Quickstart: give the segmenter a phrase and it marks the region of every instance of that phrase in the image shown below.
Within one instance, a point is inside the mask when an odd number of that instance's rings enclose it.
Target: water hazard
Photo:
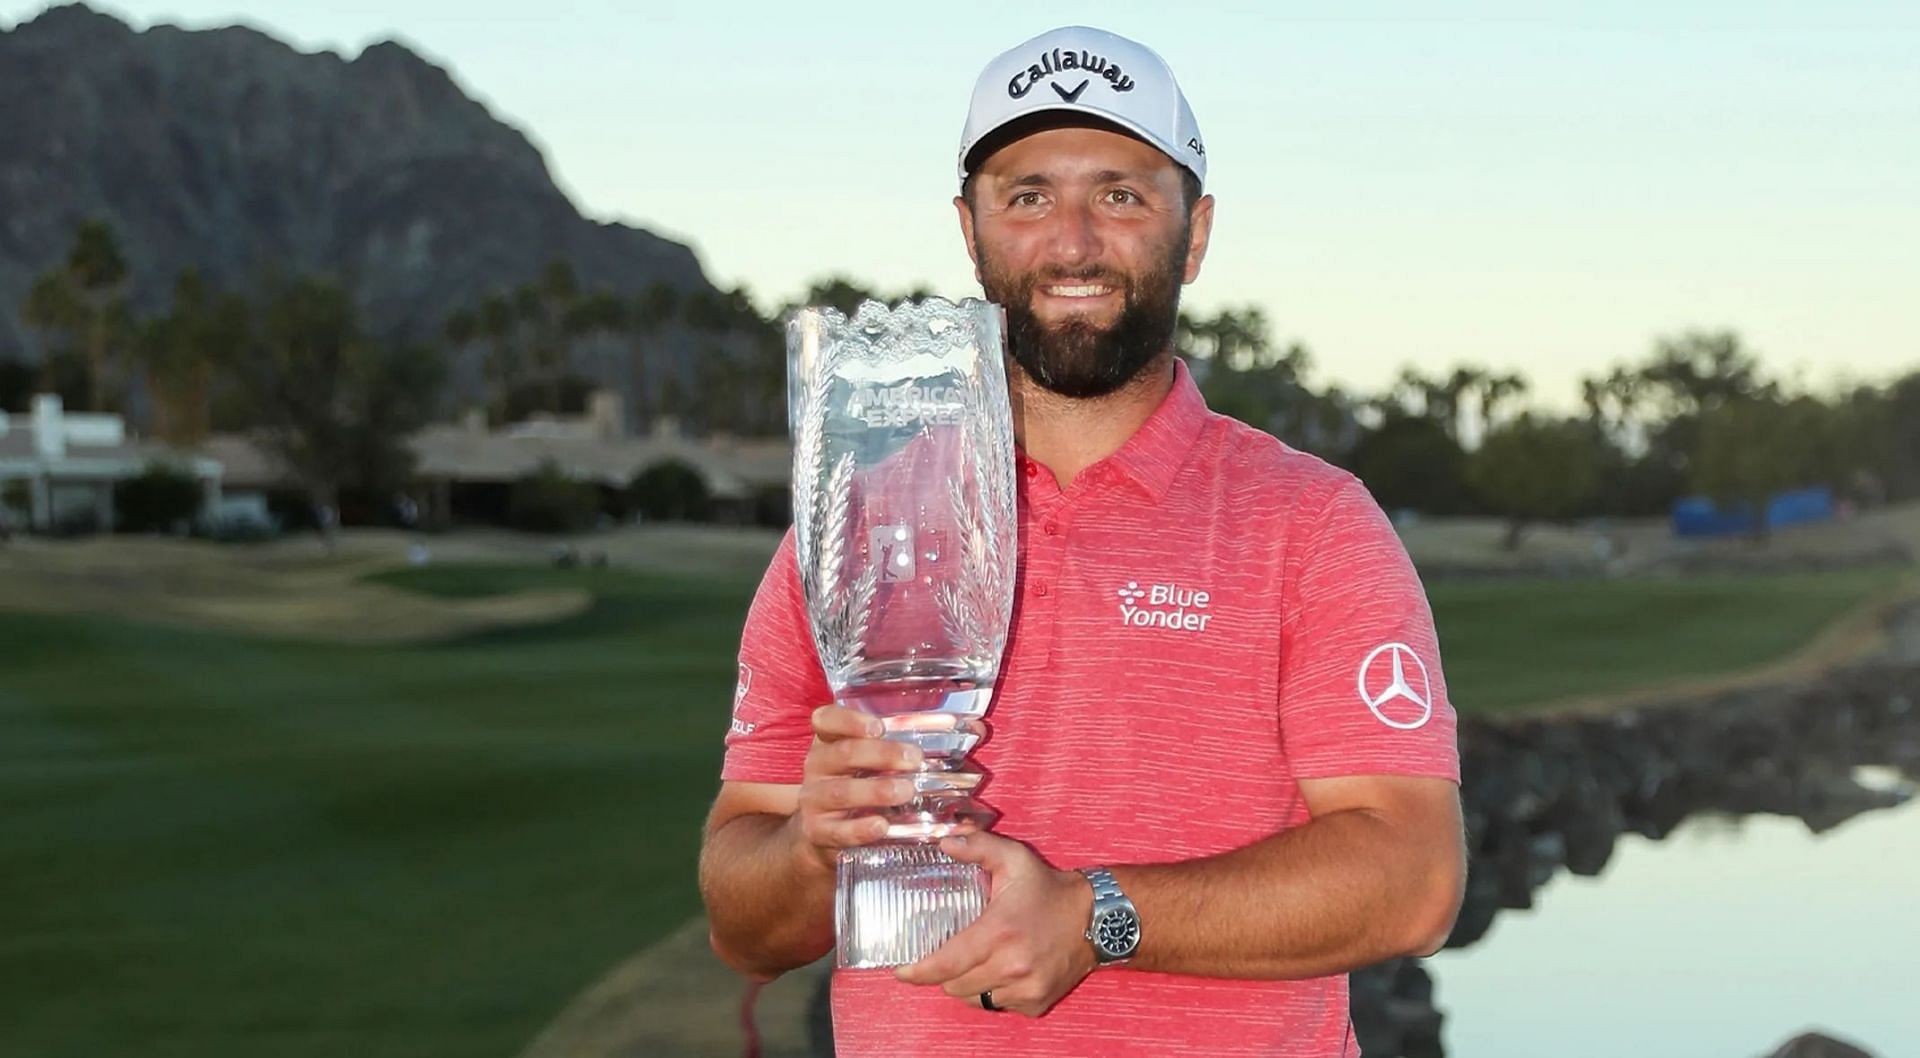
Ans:
[[[1447,1054],[1467,1058],[1531,1058],[1545,1053],[1574,1058],[1626,1055],[1763,1056],[1797,1033],[1815,1028],[1886,1057],[1920,1053],[1920,1009],[1911,996],[1916,950],[1920,947],[1920,802],[1861,814],[1818,836],[1797,818],[1704,816],[1690,819],[1661,841],[1625,835],[1602,875],[1587,879],[1562,872],[1537,893],[1533,910],[1503,912],[1479,943],[1429,959]]]

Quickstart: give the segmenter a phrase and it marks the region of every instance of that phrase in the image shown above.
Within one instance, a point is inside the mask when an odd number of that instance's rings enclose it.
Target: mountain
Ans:
[[[190,266],[228,289],[246,290],[265,271],[333,275],[351,287],[374,331],[396,338],[435,338],[452,310],[533,277],[555,256],[571,261],[583,287],[604,286],[630,296],[658,280],[686,292],[712,290],[691,248],[634,227],[587,220],[555,185],[537,148],[460,89],[448,73],[395,42],[375,43],[350,61],[330,52],[303,53],[252,28],[192,31],[166,25],[140,30],[79,4],[53,8],[0,34],[0,359],[15,349],[34,357],[38,345],[20,323],[20,305],[34,277],[64,257],[78,221],[98,216],[113,225],[132,273],[131,297],[138,312],[163,310],[178,272]]]

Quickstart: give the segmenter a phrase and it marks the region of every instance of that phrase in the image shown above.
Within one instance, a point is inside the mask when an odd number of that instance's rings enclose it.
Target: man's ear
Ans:
[[[969,257],[973,263],[976,282],[983,282],[979,266],[979,255],[977,249],[972,210],[965,195],[955,196],[953,202],[957,212],[963,237]]]
[[[1203,195],[1193,206],[1190,216],[1190,231],[1182,284],[1190,284],[1197,279],[1208,248],[1214,213],[1215,199],[1210,195]]]

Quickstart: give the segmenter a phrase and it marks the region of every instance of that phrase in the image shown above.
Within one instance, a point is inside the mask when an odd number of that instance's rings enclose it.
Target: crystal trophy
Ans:
[[[789,421],[794,443],[793,506],[797,560],[816,650],[837,703],[882,719],[885,738],[912,743],[925,753],[910,802],[880,812],[889,824],[881,842],[841,853],[836,876],[836,964],[845,969],[904,965],[929,954],[980,914],[987,894],[984,873],[939,852],[939,838],[990,826],[995,815],[974,798],[983,775],[965,758],[980,741],[1010,622],[1017,542],[1012,424],[1003,356],[1003,316],[997,305],[971,299],[956,303],[930,298],[893,307],[868,300],[850,319],[830,308],[799,308],[787,322]]]

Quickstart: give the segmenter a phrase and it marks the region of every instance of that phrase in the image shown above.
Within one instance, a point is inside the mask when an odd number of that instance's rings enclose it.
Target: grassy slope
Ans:
[[[1601,695],[1758,666],[1803,646],[1837,618],[1900,582],[1906,573],[1867,569],[1815,574],[1704,577],[1681,580],[1555,581],[1442,581],[1429,586],[1450,690],[1457,708],[1474,712],[1503,711],[1574,696]]]
[[[433,646],[345,647],[278,642],[94,618],[0,615],[0,980],[0,1053],[43,1056],[470,1055],[512,1053],[593,977],[697,910],[692,874],[699,820],[714,786],[735,642],[751,583],[490,566],[409,571],[381,579],[433,595],[472,596],[536,587],[585,587],[597,596],[590,612],[564,622]],[[1657,583],[1442,583],[1432,591],[1455,697],[1467,709],[1490,709],[1760,662],[1807,640],[1826,620],[1886,585],[1884,573]]]
[[[317,647],[88,619],[0,615],[0,980],[0,1052],[9,1055],[468,1055],[512,1053],[593,975],[697,911],[691,870],[700,819],[714,786],[745,584],[715,585],[626,576],[492,570],[417,574],[414,583],[480,592],[527,581],[590,585],[600,599],[588,615],[552,627],[409,649]]]

